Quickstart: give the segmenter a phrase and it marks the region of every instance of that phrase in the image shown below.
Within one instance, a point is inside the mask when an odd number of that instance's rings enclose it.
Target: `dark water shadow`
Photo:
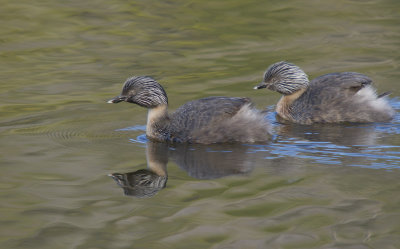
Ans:
[[[237,175],[250,173],[254,168],[256,158],[248,153],[249,147],[242,144],[219,144],[207,145],[187,144],[169,145],[165,143],[160,143],[147,141],[146,148],[147,169],[141,169],[123,174],[119,173],[109,174],[123,190],[125,195],[134,196],[140,198],[152,197],[162,189],[165,188],[168,178],[167,168],[168,160],[171,159],[183,170],[190,176],[197,179],[214,179],[232,175]]]
[[[288,124],[283,124],[277,129],[279,135],[284,138],[293,138],[305,140],[315,142],[328,142],[337,145],[343,145],[347,146],[358,145],[374,145],[377,143],[377,139],[379,135],[375,128],[375,125],[371,124],[320,124],[310,125]]]

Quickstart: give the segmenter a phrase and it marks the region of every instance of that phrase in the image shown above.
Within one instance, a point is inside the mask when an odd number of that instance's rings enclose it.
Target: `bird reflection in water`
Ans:
[[[167,168],[168,158],[173,159],[179,167],[187,172],[189,176],[199,179],[214,179],[230,175],[243,174],[253,171],[255,159],[247,154],[248,148],[246,145],[238,144],[214,144],[210,145],[192,144],[184,144],[170,145],[162,143],[147,141],[146,154],[148,168],[122,174],[116,173],[110,175],[124,191],[124,195],[134,196],[140,198],[145,198],[152,197],[165,187],[168,179]]]
[[[375,127],[380,124],[324,124],[304,125],[289,123],[281,123],[276,126],[278,136],[276,141],[273,145],[213,144],[209,145],[195,144],[170,144],[147,141],[146,153],[148,168],[122,174],[117,173],[110,175],[124,191],[124,194],[141,198],[153,196],[166,186],[167,178],[167,164],[170,157],[182,170],[186,171],[188,175],[197,179],[214,179],[231,175],[249,174],[254,168],[257,161],[262,162],[263,167],[268,167],[270,171],[276,174],[300,169],[293,167],[293,157],[288,156],[288,151],[296,152],[296,156],[305,154],[308,159],[314,158],[316,163],[322,158],[333,162],[340,161],[344,164],[353,164],[365,160],[360,153],[372,146],[377,144],[377,140],[381,139],[379,131]],[[308,146],[304,152],[301,142],[306,142]],[[263,153],[254,153],[261,150]],[[335,156],[331,157],[333,152]]]
[[[168,177],[167,175],[168,151],[168,147],[166,144],[154,142],[148,142],[146,149],[146,157],[147,161],[148,169],[140,169],[136,171],[122,174],[118,173],[114,173],[109,175],[113,178],[120,187],[124,190],[124,194],[130,196],[134,196],[140,198],[152,197],[162,189],[165,188]]]

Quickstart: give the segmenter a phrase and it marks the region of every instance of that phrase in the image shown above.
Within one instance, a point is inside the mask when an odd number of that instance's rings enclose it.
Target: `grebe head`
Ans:
[[[140,106],[148,108],[154,108],[161,105],[168,105],[168,99],[165,91],[161,85],[156,81],[152,78],[148,76],[133,76],[135,77],[128,78],[124,84],[121,94],[108,101],[108,103],[118,103],[124,101],[137,104]]]
[[[309,83],[308,77],[304,71],[297,66],[293,64],[288,62],[283,61],[274,64],[269,67],[264,74],[263,81],[258,85],[253,88],[258,89],[266,88],[280,93],[285,95],[289,95],[301,89],[307,88]]]

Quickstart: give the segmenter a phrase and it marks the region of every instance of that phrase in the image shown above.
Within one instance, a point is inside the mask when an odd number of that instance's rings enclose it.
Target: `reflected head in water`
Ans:
[[[266,141],[271,139],[270,126],[264,114],[260,111],[256,109],[248,98],[232,97],[210,97],[192,101],[185,104],[179,108],[172,114],[168,114],[167,108],[168,104],[168,99],[166,93],[160,84],[150,77],[146,76],[137,76],[127,79],[120,95],[108,101],[108,103],[118,103],[123,101],[136,104],[149,109],[148,114],[146,130],[146,134],[148,138],[154,141],[180,143],[184,142],[205,144],[231,142],[247,142]]]
[[[370,78],[363,74],[352,72],[332,73],[320,76],[309,82],[308,77],[297,65],[282,61],[274,64],[269,67],[264,74],[263,81],[253,89],[259,89],[266,88],[283,94],[276,107],[277,114],[280,119],[296,123],[309,125],[315,123],[334,123],[353,122],[358,123],[381,122],[389,121],[394,117],[395,112],[386,99],[387,93],[377,95]]]
[[[118,173],[110,174],[110,176],[116,181],[118,185],[124,189],[124,194],[141,198],[144,197],[151,197],[166,186],[166,183],[168,179],[167,173],[168,153],[168,147],[166,144],[155,142],[148,142],[146,149],[146,157],[148,169],[141,169],[136,171],[123,174]]]
[[[158,192],[166,186],[167,179],[167,175],[163,176],[160,176],[150,170],[145,169],[141,169],[136,171],[128,173],[123,174],[117,173],[109,174],[123,190],[125,195],[138,197],[139,198],[152,197]]]

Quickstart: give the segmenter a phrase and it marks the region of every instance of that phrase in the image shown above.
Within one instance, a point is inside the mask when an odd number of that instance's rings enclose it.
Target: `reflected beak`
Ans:
[[[119,173],[115,173],[111,174],[108,174],[109,177],[113,178],[113,179],[119,186],[124,187],[125,184],[124,175]]]
[[[109,103],[118,103],[126,100],[126,97],[122,96],[117,96],[113,98],[106,102]]]
[[[267,88],[268,87],[267,83],[263,82],[260,83],[256,86],[254,88],[252,88],[256,90],[259,89]]]

